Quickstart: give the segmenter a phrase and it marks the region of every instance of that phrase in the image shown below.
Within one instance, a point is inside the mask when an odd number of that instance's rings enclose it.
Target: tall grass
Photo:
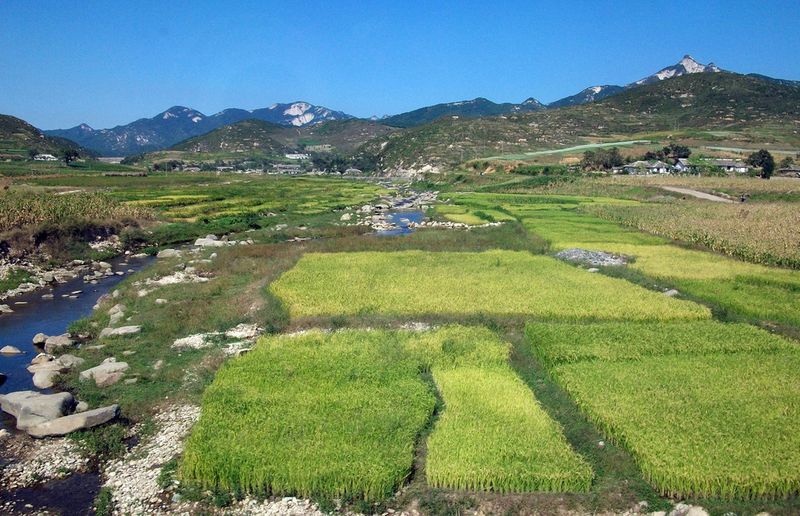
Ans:
[[[703,247],[750,262],[800,269],[800,213],[792,203],[715,204],[699,202],[687,203],[651,204],[643,206],[594,205],[583,208],[589,213],[604,219],[676,240]]]

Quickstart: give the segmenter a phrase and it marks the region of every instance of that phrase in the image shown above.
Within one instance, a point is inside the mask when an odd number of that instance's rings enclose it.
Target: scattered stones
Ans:
[[[24,440],[18,441],[19,447],[15,452],[16,458],[0,470],[0,485],[9,490],[31,486],[38,483],[68,476],[75,471],[83,470],[88,466],[89,458],[82,455],[73,441],[63,438],[55,438],[42,441]]]
[[[340,218],[341,221],[350,221],[352,218],[352,214],[350,213],[344,213]]]
[[[164,305],[168,303],[167,299],[159,298],[155,300],[155,304],[158,305]]]
[[[178,271],[174,273],[157,279],[148,278],[144,283],[147,286],[163,286],[186,283],[201,283],[209,281],[209,278],[201,276],[192,271]],[[142,282],[138,282],[134,285],[140,286]],[[143,297],[140,290],[139,297]]]
[[[8,355],[12,355],[23,354],[21,353],[23,352],[16,347],[11,345],[7,345],[0,348],[0,354]]]
[[[17,421],[17,429],[24,430],[42,423],[61,417],[70,413],[74,407],[75,401],[70,393],[45,394],[29,391],[17,391],[4,395],[0,395],[0,408],[15,417]]]
[[[13,313],[14,311],[6,304],[0,304],[0,314],[5,313]]]
[[[132,335],[137,334],[141,331],[141,326],[132,325],[130,326],[124,326],[117,328],[106,328],[102,330],[99,336],[100,338],[117,337],[128,336]]]
[[[83,401],[79,401],[81,402],[78,402],[75,408],[75,413],[79,413],[87,411],[89,407],[88,403]]]
[[[156,510],[161,502],[160,496],[164,490],[158,485],[158,477],[161,466],[171,460],[183,450],[183,441],[189,430],[199,417],[199,407],[191,406],[179,406],[169,408],[152,419],[159,430],[150,438],[136,446],[123,458],[108,464],[106,468],[106,486],[111,489],[115,507],[119,514],[149,514],[159,512],[165,513],[182,512],[169,510]]]
[[[197,239],[194,243],[195,246],[204,247],[223,247],[236,244],[236,242],[223,241],[218,239],[215,235],[209,235],[206,237]]]
[[[678,503],[669,514],[669,516],[709,516],[707,511],[700,506],[695,506],[683,503]]]
[[[42,333],[38,333],[33,337],[33,341],[32,341],[34,345],[43,345],[47,339],[49,337],[48,336]]]
[[[600,251],[591,251],[578,248],[572,248],[561,251],[554,256],[559,259],[570,262],[587,264],[595,267],[608,266],[622,266],[627,264],[627,258],[623,256]]]
[[[669,289],[665,291],[664,290],[664,295],[670,297],[675,297],[675,296],[679,295],[679,291],[675,289]]]
[[[263,329],[254,324],[250,324],[242,323],[226,331],[224,335],[228,338],[237,339],[253,339],[259,336],[263,331]]]
[[[172,347],[178,349],[203,349],[209,347],[211,344],[208,339],[213,334],[197,334],[177,339],[173,342]]]
[[[83,412],[76,413],[51,420],[32,427],[27,430],[28,434],[34,437],[38,437],[61,436],[77,430],[90,428],[107,422],[117,417],[119,413],[119,406],[115,404],[109,406]]]

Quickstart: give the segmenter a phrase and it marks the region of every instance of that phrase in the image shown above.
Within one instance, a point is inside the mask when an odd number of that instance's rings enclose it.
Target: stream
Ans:
[[[425,215],[422,211],[416,210],[409,211],[394,211],[388,212],[385,216],[387,223],[393,224],[396,228],[379,231],[375,233],[380,236],[391,236],[402,235],[411,233],[415,230],[408,225],[412,223],[420,223],[425,219]]]
[[[26,368],[39,351],[32,343],[33,336],[40,332],[50,335],[59,335],[65,333],[70,323],[91,314],[94,306],[100,297],[109,292],[129,275],[129,270],[138,271],[153,262],[153,257],[143,257],[121,256],[108,261],[112,266],[112,271],[122,271],[126,274],[99,278],[97,284],[85,283],[81,276],[55,286],[42,288],[4,301],[13,309],[14,313],[0,315],[0,346],[11,345],[20,349],[24,353],[16,355],[0,355],[0,372],[6,375],[7,379],[0,387],[0,394],[23,390],[39,390],[34,387],[31,374]],[[14,418],[3,412],[0,421],[0,428],[6,428],[10,431],[14,431]],[[65,297],[80,289],[81,293],[75,299]],[[51,294],[55,297],[51,300],[41,299],[43,294]]]

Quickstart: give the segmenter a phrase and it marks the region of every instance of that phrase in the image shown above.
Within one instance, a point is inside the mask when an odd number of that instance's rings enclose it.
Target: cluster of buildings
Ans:
[[[726,173],[745,174],[749,171],[748,165],[741,160],[729,159],[702,159],[702,164],[698,164],[698,160],[691,164],[687,158],[679,158],[673,166],[660,160],[642,161],[642,160],[627,164],[613,169],[613,173],[619,174],[638,175],[683,174],[697,173],[699,168],[703,165],[720,169]]]

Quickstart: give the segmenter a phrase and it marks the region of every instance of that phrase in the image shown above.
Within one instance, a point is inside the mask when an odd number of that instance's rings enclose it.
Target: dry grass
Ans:
[[[581,210],[601,218],[669,238],[704,247],[720,253],[756,263],[800,268],[800,212],[794,204],[782,203],[721,204],[698,201],[666,204],[652,204],[637,206],[611,205],[584,205]]]

